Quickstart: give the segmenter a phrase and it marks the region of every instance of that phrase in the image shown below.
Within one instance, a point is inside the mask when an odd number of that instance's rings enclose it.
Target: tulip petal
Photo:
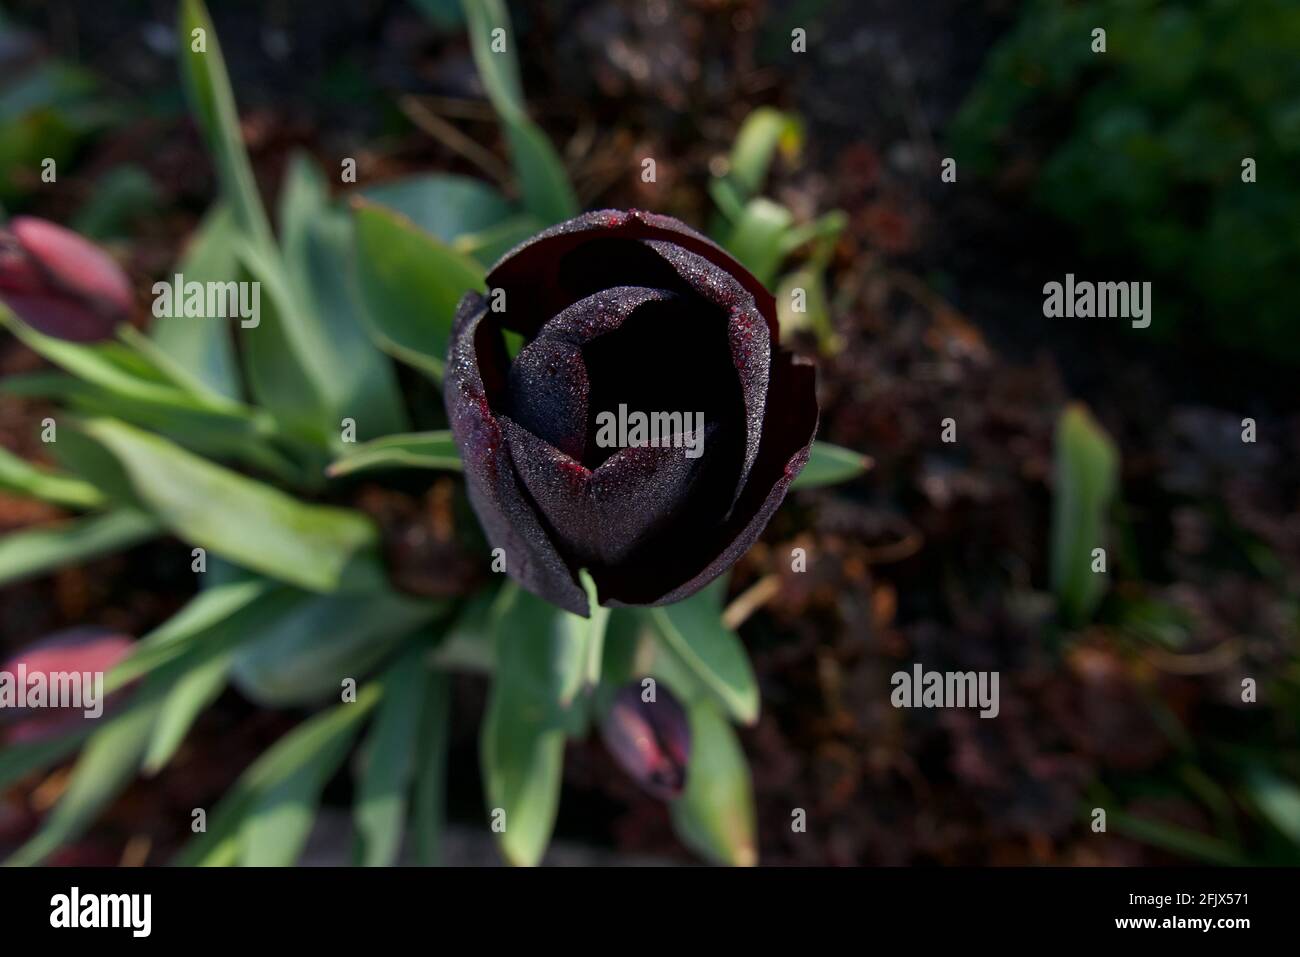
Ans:
[[[115,261],[105,252],[76,233],[48,221],[30,217],[14,217],[8,231],[19,249],[6,251],[0,271],[0,296],[19,316],[39,330],[63,338],[87,341],[110,337],[115,326],[128,320],[134,304],[130,281]]]
[[[616,287],[579,300],[548,321],[515,361],[532,365],[532,351],[555,357],[559,372],[567,367],[559,361],[562,355],[581,367],[580,382],[577,369],[570,369],[557,379],[533,375],[531,389],[512,389],[508,413],[521,425],[570,457],[591,467],[596,467],[612,452],[598,448],[596,420],[610,403],[604,387],[598,388],[594,406],[587,347],[602,336],[619,330],[636,311],[647,304],[672,299],[674,295],[660,290],[632,287]],[[579,391],[581,395],[581,422],[576,415]],[[598,385],[608,378],[603,374],[597,377]],[[549,394],[555,388],[562,390],[560,395]],[[515,370],[513,366],[511,372],[513,385]]]
[[[99,341],[110,335],[114,324],[105,322],[104,316],[74,300],[46,294],[26,294],[0,290],[0,299],[24,323],[42,334],[65,341],[81,343]]]
[[[640,683],[631,683],[619,689],[601,723],[601,733],[607,749],[622,769],[649,793],[664,800],[672,800],[684,792],[691,749],[690,727],[686,713],[675,697],[662,684],[657,688],[654,701],[643,701]]]
[[[110,256],[97,246],[73,231],[41,219],[20,216],[13,219],[9,227],[26,252],[64,289],[93,300],[101,301],[118,312],[129,312],[133,304],[131,285],[124,272]]]
[[[745,426],[745,451],[729,508],[734,505],[758,453],[768,386],[770,357],[775,341],[752,299],[732,277],[715,268],[700,256],[667,243],[648,241],[642,244],[689,286],[689,292],[619,286],[603,289],[568,306],[539,328],[537,337],[551,337],[585,345],[620,328],[651,301],[677,304],[675,308],[658,308],[658,315],[676,321],[674,329],[664,328],[656,340],[665,343],[680,365],[701,367],[697,375],[689,368],[671,376],[645,354],[621,356],[622,361],[612,361],[610,356],[587,359],[588,374],[593,380],[602,373],[622,380],[648,368],[681,396],[641,406],[642,411],[683,409],[692,392],[706,386],[716,391],[722,385],[704,350],[712,306],[725,318],[731,361],[739,381]],[[596,395],[600,390],[593,385],[589,407],[592,413],[608,410]],[[691,411],[710,411],[697,397]],[[681,321],[689,314],[699,330]],[[514,313],[510,312],[506,321],[514,322]]]
[[[106,628],[76,627],[51,634],[16,652],[0,666],[0,672],[16,676],[21,669],[28,677],[29,687],[32,675],[43,674],[47,688],[53,688],[52,676],[59,674],[105,674],[123,659],[135,645],[130,637]],[[0,708],[0,717],[11,723],[6,738],[10,744],[51,738],[86,720],[83,710],[54,706],[48,701],[40,711],[30,708]],[[100,701],[106,711],[121,695],[113,694]],[[83,702],[83,707],[90,707],[89,702]]]
[[[687,458],[682,447],[650,446],[623,448],[593,471],[503,416],[501,422],[514,465],[527,492],[554,531],[556,539],[565,542],[573,560],[599,578],[601,566],[620,563],[681,515],[696,485],[716,461],[707,456]]]
[[[737,464],[732,471],[733,493],[741,470],[740,457],[731,453],[732,437],[741,433],[746,421],[745,392],[732,377],[720,373],[730,363],[730,340],[734,339],[715,307],[693,294],[683,296],[662,290],[634,287],[613,287],[578,301],[545,324],[533,344],[552,341],[581,347],[586,381],[587,433],[584,440],[585,454],[577,455],[552,437],[552,427],[534,428],[530,424],[540,416],[530,407],[537,402],[548,415],[552,406],[565,403],[536,393],[513,395],[510,415],[533,432],[593,469],[615,452],[598,444],[600,420],[603,414],[620,415],[620,406],[646,414],[673,413],[688,418],[681,431],[691,432],[698,427],[692,419],[701,415],[706,424],[721,426],[729,448],[719,453]],[[765,376],[749,378],[765,390]]]
[[[538,330],[537,339],[553,339],[581,347],[604,335],[619,330],[636,311],[649,302],[677,300],[676,294],[665,290],[638,286],[615,286],[601,290],[570,305],[550,319]]]
[[[620,285],[632,285],[671,288],[670,284],[654,279],[670,275],[650,257],[632,252],[640,240],[661,240],[703,258],[719,271],[735,278],[766,319],[773,343],[779,340],[774,299],[769,291],[727,252],[699,233],[671,217],[641,211],[598,210],[551,227],[512,249],[488,272],[487,286],[506,290],[511,328],[531,338],[545,321],[579,299],[599,289]],[[623,241],[621,252],[628,251],[625,263],[603,251],[605,244]]]
[[[499,422],[490,408],[483,372],[496,373],[504,386],[504,354],[491,356],[480,370],[478,342],[484,318],[489,315],[484,298],[472,292],[463,299],[454,322],[445,385],[445,400],[452,431],[462,452],[469,499],[493,547],[504,549],[507,572],[528,590],[569,611],[585,616],[588,606],[586,595],[551,541],[519,486]]]
[[[746,486],[727,520],[710,530],[698,528],[675,540],[658,541],[650,552],[596,577],[598,587],[610,606],[666,605],[682,600],[703,588],[738,561],[759,536],[808,458],[818,423],[814,367],[783,352],[775,357],[768,411],[760,451]]]
[[[573,459],[582,461],[587,440],[589,383],[581,347],[554,339],[538,338],[529,343],[517,356],[509,371],[509,408],[522,426]]]
[[[735,493],[737,499],[757,457],[763,428],[763,419],[769,384],[771,357],[779,336],[772,331],[750,296],[738,295],[739,283],[737,279],[714,268],[706,268],[700,256],[668,243],[648,242],[681,275],[689,279],[693,289],[715,304],[727,310],[729,339],[732,362],[740,382],[745,409],[746,431],[745,455]]]
[[[12,233],[0,230],[0,293],[15,293],[38,294],[45,290],[46,282],[43,272],[39,269]]]

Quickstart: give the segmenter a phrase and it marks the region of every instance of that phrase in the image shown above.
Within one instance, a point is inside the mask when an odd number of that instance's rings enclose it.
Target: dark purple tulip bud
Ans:
[[[81,721],[106,716],[122,696],[122,692],[104,698],[103,677],[129,653],[135,642],[128,636],[104,628],[80,627],[51,634],[20,650],[0,666],[0,726],[5,729],[5,740],[10,744],[47,738],[69,730]],[[61,700],[76,695],[75,702]]]
[[[585,615],[588,601],[576,578],[580,568],[590,571],[604,605],[667,605],[695,593],[732,566],[760,534],[808,457],[818,418],[812,367],[780,349],[774,299],[761,283],[719,247],[673,218],[637,211],[597,211],[548,229],[506,255],[488,274],[489,297],[470,292],[461,302],[453,329],[445,391],[452,429],[462,453],[469,495],[492,546],[505,550],[506,570],[527,589],[572,612]],[[523,348],[511,360],[502,335],[508,331],[523,337]]]
[[[620,688],[601,724],[602,736],[607,748],[621,768],[650,794],[667,801],[680,796],[684,789],[691,748],[689,721],[681,705],[665,688],[656,687],[653,701],[645,701],[641,684],[633,683]]]
[[[30,217],[15,217],[6,229],[0,231],[0,300],[31,327],[45,334],[69,341],[87,342],[109,338],[119,324],[128,321],[133,307],[132,289],[124,272],[105,252],[76,233],[48,221]]]

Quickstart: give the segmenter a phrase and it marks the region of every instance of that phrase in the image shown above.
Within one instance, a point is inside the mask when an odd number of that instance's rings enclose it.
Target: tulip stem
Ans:
[[[590,574],[585,569],[580,571],[579,578],[587,595],[589,607],[588,636],[586,651],[585,683],[588,688],[594,688],[599,684],[602,668],[604,637],[610,613],[610,609],[601,607],[599,603],[596,586]]]

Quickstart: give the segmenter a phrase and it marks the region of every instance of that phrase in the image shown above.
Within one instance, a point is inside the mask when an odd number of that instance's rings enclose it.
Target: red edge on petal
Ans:
[[[500,417],[516,472],[528,497],[571,553],[570,558],[598,575],[598,569],[608,564],[619,564],[668,525],[708,465],[707,458],[687,459],[680,447],[624,447],[593,471],[504,416]]]
[[[487,303],[478,293],[470,293],[462,300],[454,322],[444,392],[451,429],[461,452],[470,502],[492,547],[504,549],[507,573],[531,592],[563,609],[585,616],[588,610],[586,596],[540,523],[533,504],[525,497],[514,469],[501,425],[492,412],[480,372],[476,346],[478,328],[488,314]]]
[[[807,463],[816,434],[819,416],[815,392],[815,369],[811,363],[781,351],[776,355],[762,447],[748,483],[730,517],[714,533],[701,532],[702,543],[697,554],[704,557],[701,567],[693,574],[688,570],[686,580],[657,597],[629,602],[613,596],[605,603],[612,606],[668,605],[686,598],[699,591],[734,565],[758,538],[785,497],[792,482]]]
[[[673,217],[634,209],[626,211],[606,209],[589,212],[549,228],[517,245],[498,260],[488,272],[487,283],[489,287],[502,285],[501,276],[519,255],[543,243],[566,240],[555,254],[560,255],[597,234],[610,238],[623,239],[658,240],[674,244],[687,251],[703,257],[735,278],[752,297],[759,312],[765,318],[773,346],[779,343],[779,328],[774,295],[737,260],[711,240]]]

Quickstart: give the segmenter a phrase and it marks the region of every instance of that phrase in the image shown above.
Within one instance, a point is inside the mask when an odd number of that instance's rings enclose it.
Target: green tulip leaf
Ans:
[[[1119,464],[1118,452],[1110,438],[1082,404],[1068,406],[1058,420],[1055,441],[1055,479],[1052,528],[1051,579],[1063,620],[1068,624],[1077,625],[1087,620],[1103,596],[1108,582],[1107,574],[1093,571],[1093,550],[1106,547],[1106,517],[1116,492]]]
[[[447,763],[448,759],[451,695],[449,678],[444,672],[426,671],[419,722],[412,813],[416,859],[425,866],[440,863],[445,816]]]
[[[242,566],[313,591],[360,590],[373,587],[383,578],[372,556],[378,533],[370,520],[358,512],[336,507],[301,503],[281,491],[204,460],[159,437],[111,419],[93,419],[82,422],[82,430],[116,457],[140,502],[156,519],[184,540],[203,547]]]
[[[461,461],[456,443],[449,430],[391,435],[356,445],[328,467],[327,474],[334,477],[348,475],[364,471],[385,469],[415,468],[460,471]]]
[[[71,564],[77,564],[139,544],[163,533],[163,526],[152,517],[134,509],[119,509],[56,523],[52,525],[27,528],[0,537],[0,586],[29,579]]]
[[[242,387],[232,339],[231,321],[211,317],[198,319],[187,316],[176,305],[173,298],[172,314],[154,318],[149,333],[157,347],[206,388],[231,400],[239,400]],[[235,251],[238,229],[227,206],[218,204],[208,212],[175,270],[187,282],[227,282],[238,277],[238,262]],[[162,281],[172,281],[174,276],[168,275]]]
[[[105,505],[105,497],[93,484],[52,469],[30,463],[5,449],[0,448],[0,490],[72,509],[94,509]]]
[[[110,720],[108,724],[91,735],[74,768],[66,790],[37,833],[5,862],[10,866],[32,866],[39,863],[67,842],[79,836],[91,825],[101,812],[128,784],[138,769],[159,709],[156,701],[128,709]]]
[[[505,127],[515,172],[519,180],[525,207],[546,226],[575,217],[580,208],[561,159],[541,129],[529,119],[522,91],[515,45],[518,40],[511,24],[508,11],[502,0],[461,0],[470,32],[471,49],[481,82]]]
[[[650,609],[650,618],[663,645],[733,717],[745,724],[755,723],[759,711],[759,693],[756,679],[744,648],[737,635],[724,624],[716,587],[707,589],[672,605]]]
[[[755,197],[762,189],[772,162],[779,149],[785,156],[793,156],[800,150],[803,140],[803,128],[798,118],[769,107],[760,107],[751,112],[742,125],[731,150],[728,174],[745,200]]]
[[[357,276],[366,319],[378,347],[440,381],[449,347],[452,323],[459,302],[468,291],[485,289],[483,267],[386,208],[360,202],[354,205]]]
[[[709,701],[696,701],[689,706],[688,714],[691,732],[691,754],[688,767],[685,792],[671,804],[671,817],[676,831],[684,843],[706,858],[717,863],[735,866],[754,866],[758,858],[754,802],[749,768],[735,733],[722,714]]]
[[[344,417],[354,420],[357,438],[363,440],[407,429],[406,415],[391,363],[374,344],[361,318],[362,304],[352,268],[353,224],[348,213],[331,205],[324,177],[305,154],[296,155],[292,160],[282,188],[280,218],[285,269],[295,303],[301,304],[297,320],[304,327],[297,336],[317,369],[322,395],[330,416],[328,426],[337,432]]]
[[[354,814],[357,837],[357,859],[366,866],[389,866],[396,862],[400,851],[407,810],[407,797],[420,755],[416,749],[421,743],[422,697],[427,688],[427,668],[424,663],[425,647],[415,643],[386,670],[380,681],[383,689],[383,698],[362,748],[363,762],[358,784]]]
[[[278,613],[262,624],[254,638],[239,647],[232,666],[232,681],[241,692],[263,706],[278,707],[311,704],[340,694],[345,679],[360,681],[395,650],[415,629],[427,625],[445,613],[445,603],[419,600],[382,589],[361,595],[297,593]]]
[[[272,234],[240,132],[238,115],[223,55],[208,12],[201,0],[182,0],[177,25],[177,38],[183,84],[213,158],[222,194],[240,230],[252,240],[265,247],[272,246]]]
[[[194,666],[179,677],[162,702],[150,736],[142,764],[142,772],[147,775],[155,775],[169,763],[200,713],[215,701],[227,686],[232,657],[229,651]]]
[[[380,689],[374,684],[359,689],[355,702],[340,704],[307,720],[285,735],[250,765],[221,800],[207,821],[207,830],[193,838],[179,853],[173,863],[187,866],[241,863],[284,867],[295,862],[305,844],[322,788],[341,764],[358,730],[380,699]]]
[[[574,717],[564,698],[585,667],[584,644],[560,617],[567,614],[511,584],[504,590],[494,611],[496,673],[481,731],[480,750],[489,820],[504,858],[513,865],[532,866],[539,863],[549,842],[558,806],[565,738]]]
[[[792,489],[817,488],[849,481],[866,472],[872,465],[871,457],[822,441],[814,441],[809,460],[791,485]]]

